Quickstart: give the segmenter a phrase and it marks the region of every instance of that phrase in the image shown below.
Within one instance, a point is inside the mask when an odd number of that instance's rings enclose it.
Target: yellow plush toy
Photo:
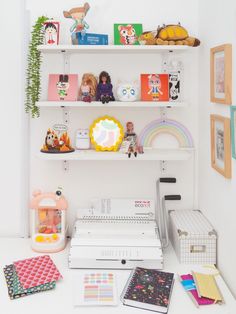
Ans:
[[[180,25],[180,23],[176,25],[163,25],[162,27],[158,27],[157,31],[155,32],[144,32],[139,38],[139,40],[140,44],[147,45],[186,45],[194,47],[196,47],[200,45],[200,40],[196,38],[192,37],[190,37],[186,29]]]

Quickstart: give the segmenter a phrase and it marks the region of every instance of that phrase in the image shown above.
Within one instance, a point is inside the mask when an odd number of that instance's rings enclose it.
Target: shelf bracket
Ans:
[[[161,162],[160,160],[161,175],[163,175],[167,173],[167,161],[166,160],[162,160]]]
[[[62,51],[63,60],[64,74],[69,74],[70,72],[70,54],[67,52],[66,51]]]
[[[62,105],[63,122],[67,127],[69,123],[69,109],[67,107],[63,107]]]
[[[63,163],[63,170],[67,172],[69,169],[69,162],[66,160],[64,160]]]
[[[167,108],[165,107],[161,107],[160,110],[160,114],[162,122],[165,122],[167,118]]]

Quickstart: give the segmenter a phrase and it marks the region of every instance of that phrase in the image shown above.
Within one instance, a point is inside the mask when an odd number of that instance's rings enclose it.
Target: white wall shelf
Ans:
[[[177,149],[146,149],[144,154],[140,154],[135,158],[132,154],[131,158],[128,158],[127,154],[116,152],[98,152],[94,150],[76,151],[72,153],[60,154],[55,154],[39,153],[38,156],[39,158],[44,160],[61,161],[111,161],[161,161],[165,160],[166,161],[184,161],[190,159],[193,154],[194,150],[193,148],[181,148]]]
[[[142,108],[149,107],[147,108],[166,107],[171,107],[175,108],[182,107],[187,107],[188,104],[185,102],[162,102],[142,101],[128,102],[114,101],[104,104],[102,102],[94,101],[90,103],[81,101],[40,101],[35,104],[39,107],[79,107],[77,108],[83,107],[94,108],[92,107],[116,108],[120,107],[137,108]]]
[[[183,52],[191,50],[196,48],[191,47],[183,45],[159,45],[137,45],[133,46],[111,45],[100,45],[102,46],[96,45],[58,45],[54,46],[44,45],[39,45],[38,50],[44,53],[101,53],[152,53],[175,52]]]

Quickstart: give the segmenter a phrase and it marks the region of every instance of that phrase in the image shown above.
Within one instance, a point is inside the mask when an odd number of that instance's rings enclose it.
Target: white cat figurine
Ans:
[[[128,102],[137,101],[139,97],[139,88],[137,84],[138,83],[133,82],[127,83],[118,83],[117,94],[119,102],[120,101],[126,101]]]
[[[90,143],[89,130],[87,129],[78,129],[76,133],[76,149],[89,149],[90,147]]]

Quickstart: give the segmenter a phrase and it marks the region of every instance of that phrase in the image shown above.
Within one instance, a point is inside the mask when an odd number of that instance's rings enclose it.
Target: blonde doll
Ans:
[[[82,78],[82,80],[79,92],[79,96],[82,101],[89,102],[96,98],[97,83],[97,79],[96,78],[93,74],[89,73],[85,73]]]

